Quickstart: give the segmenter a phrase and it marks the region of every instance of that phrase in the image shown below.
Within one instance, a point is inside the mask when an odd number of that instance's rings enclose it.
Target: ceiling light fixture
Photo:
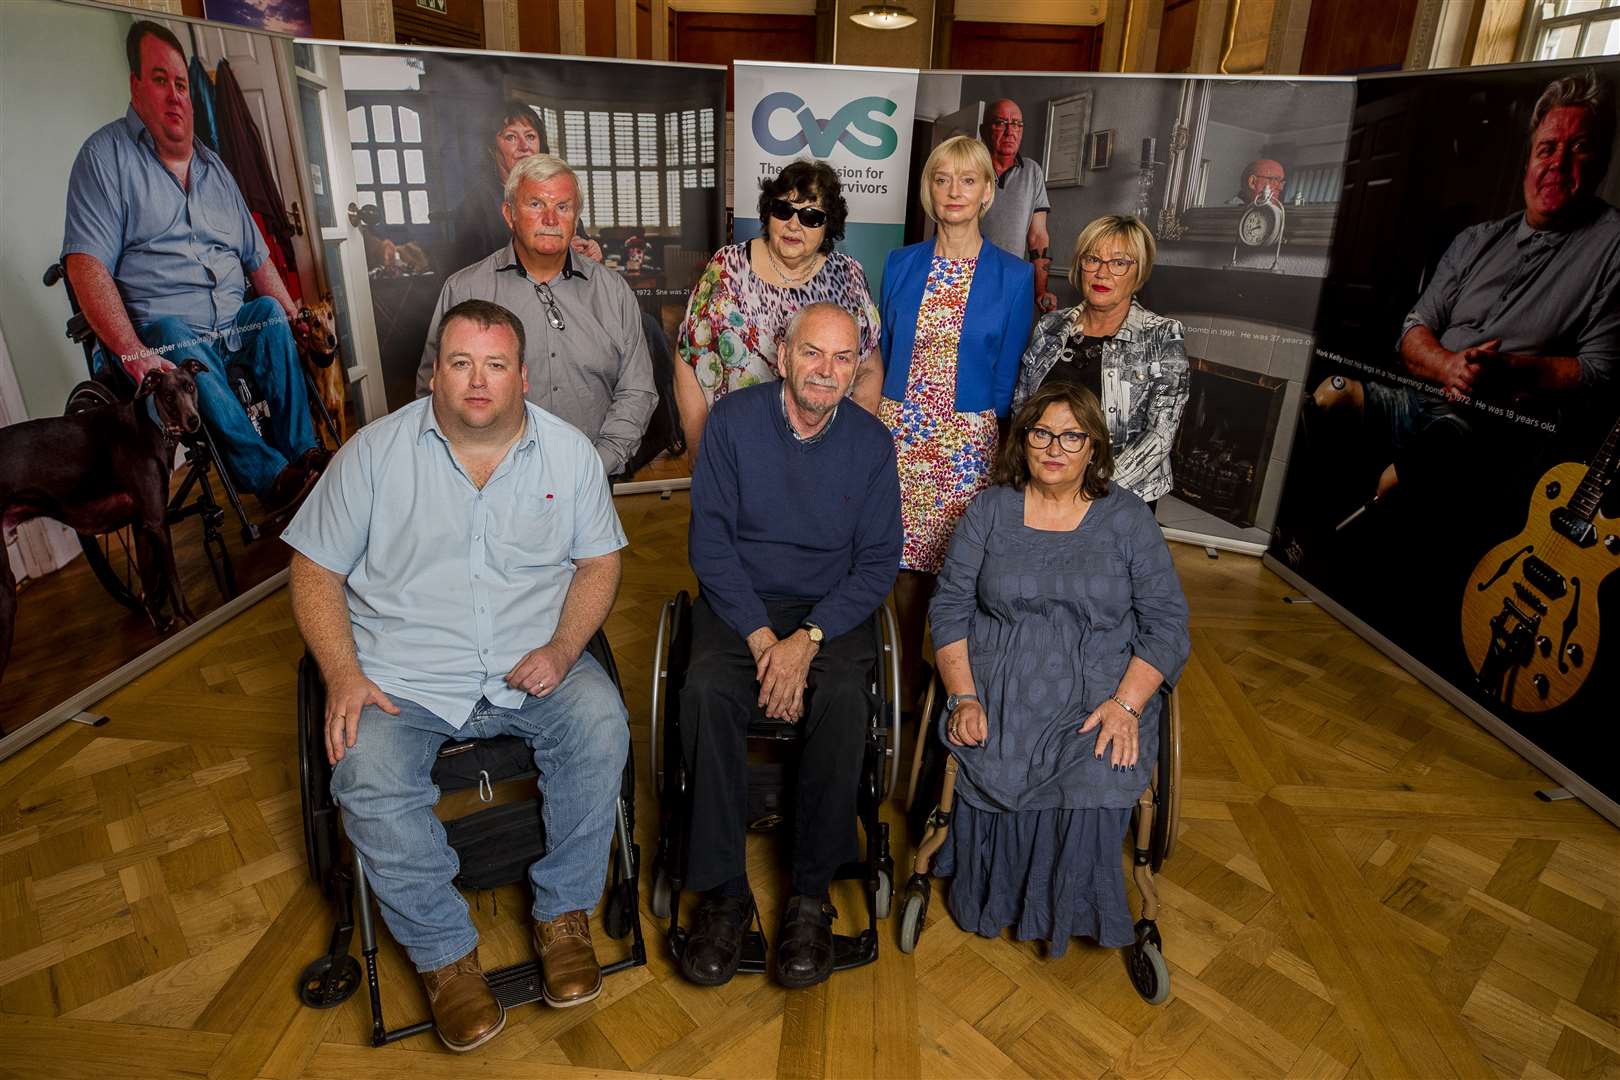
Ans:
[[[865,5],[850,16],[851,21],[866,28],[878,30],[887,30],[904,28],[917,22],[917,18],[902,5],[889,3],[874,3]]]

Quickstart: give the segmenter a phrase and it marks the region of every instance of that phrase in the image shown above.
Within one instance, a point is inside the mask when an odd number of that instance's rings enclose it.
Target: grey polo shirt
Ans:
[[[497,302],[518,316],[526,333],[525,359],[529,381],[528,400],[579,429],[593,442],[609,476],[617,474],[635,453],[658,400],[639,307],[631,287],[614,271],[568,253],[561,273],[548,283],[564,321],[563,331],[552,330],[547,310],[510,244],[450,276],[443,287],[429,327],[417,379],[417,396],[427,396],[437,352],[435,342],[443,313],[468,298]]]
[[[1620,354],[1620,210],[1602,203],[1599,209],[1579,226],[1563,232],[1533,229],[1521,213],[1465,229],[1451,244],[1400,331],[1402,337],[1419,323],[1430,329],[1445,348],[1457,351],[1500,337],[1502,352],[1577,357],[1583,386],[1601,385],[1613,377]]]
[[[1034,213],[1049,211],[1050,205],[1043,169],[1039,163],[1020,154],[1010,168],[996,180],[997,189],[992,205],[981,220],[981,232],[991,242],[1021,260],[1027,259],[1028,251],[1027,239],[1030,220]]]

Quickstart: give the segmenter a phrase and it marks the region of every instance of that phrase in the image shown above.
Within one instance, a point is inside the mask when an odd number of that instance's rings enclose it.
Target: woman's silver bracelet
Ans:
[[[1141,715],[1138,709],[1127,703],[1117,695],[1111,695],[1111,700],[1117,704],[1134,718],[1140,721]]]

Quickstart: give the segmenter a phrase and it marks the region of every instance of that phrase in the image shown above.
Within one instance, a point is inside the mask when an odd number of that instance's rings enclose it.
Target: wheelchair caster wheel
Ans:
[[[626,886],[622,885],[611,889],[603,913],[603,925],[605,933],[611,938],[622,939],[630,933],[632,914],[627,898],[629,890]]]
[[[654,871],[654,879],[650,899],[650,908],[655,917],[663,919],[670,917],[672,902],[672,885],[668,874],[660,863],[656,863]]]
[[[1170,994],[1170,978],[1167,965],[1158,947],[1150,941],[1139,941],[1127,951],[1127,966],[1132,985],[1147,1004],[1156,1005],[1163,1003]]]
[[[877,876],[878,880],[874,904],[876,917],[880,919],[887,919],[891,912],[893,888],[890,874],[886,871],[880,870]]]
[[[299,978],[299,997],[304,1005],[312,1008],[325,1009],[336,1007],[349,999],[362,984],[360,964],[351,954],[336,959],[326,954],[306,966]]]
[[[902,953],[909,954],[914,952],[924,927],[928,904],[928,892],[926,886],[922,889],[908,888],[902,908],[899,932],[899,947]]]

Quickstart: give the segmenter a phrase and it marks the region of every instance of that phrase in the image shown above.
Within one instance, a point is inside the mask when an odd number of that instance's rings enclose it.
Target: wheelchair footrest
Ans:
[[[870,928],[856,935],[833,935],[834,971],[844,970],[872,963],[877,959],[877,936]],[[744,933],[738,969],[738,974],[767,974],[769,970],[768,947],[762,930],[752,929]],[[669,939],[671,951],[678,962],[688,941],[688,936],[684,928],[679,928]]]
[[[543,1000],[543,978],[541,965],[538,959],[497,969],[486,973],[486,980],[498,1001],[507,1009]]]
[[[738,970],[739,974],[765,974],[768,970],[768,952],[767,941],[761,929],[749,929],[743,936]],[[683,927],[677,927],[669,937],[669,945],[672,954],[678,962],[683,954],[689,939],[688,931]]]
[[[873,963],[877,958],[877,937],[874,931],[867,929],[856,935],[833,935],[834,971],[845,970]]]

